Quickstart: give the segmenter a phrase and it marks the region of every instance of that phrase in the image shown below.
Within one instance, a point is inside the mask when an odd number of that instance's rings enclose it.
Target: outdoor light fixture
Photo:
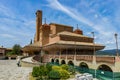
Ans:
[[[113,35],[115,36],[116,44],[116,52],[117,56],[119,56],[118,47],[118,43],[117,38],[118,34],[116,33]]]

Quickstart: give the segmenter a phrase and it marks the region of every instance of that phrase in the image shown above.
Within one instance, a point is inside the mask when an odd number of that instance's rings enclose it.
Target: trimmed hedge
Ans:
[[[49,63],[46,64],[47,73],[49,73],[52,69],[52,65]]]
[[[38,77],[47,76],[48,72],[45,66],[41,66],[39,67],[33,67],[33,69],[32,73],[33,77]]]
[[[70,73],[71,74],[75,74],[75,68],[73,66],[69,66],[68,70]]]
[[[61,70],[59,70],[60,75],[61,79],[68,79],[70,76],[69,72],[63,69]]]
[[[59,71],[55,70],[54,70],[50,71],[50,73],[48,75],[49,79],[60,79],[60,75]]]
[[[33,67],[32,76],[35,77],[39,77],[40,73],[40,68],[38,67]]]
[[[67,64],[63,64],[62,66],[61,64],[61,68],[68,71],[69,67]]]
[[[34,77],[38,77],[35,79],[41,80],[46,78],[47,79],[48,78],[54,80],[64,79],[68,79],[70,77],[70,73],[74,73],[74,69],[73,68],[75,67],[71,67],[65,64],[66,65],[58,66],[53,66],[50,64],[46,64],[46,66],[43,66],[43,65],[39,67],[33,67],[32,76]]]
[[[52,70],[60,70],[63,69],[59,66],[52,66]]]

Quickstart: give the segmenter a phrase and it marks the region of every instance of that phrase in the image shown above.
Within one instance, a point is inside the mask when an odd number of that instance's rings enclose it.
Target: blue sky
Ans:
[[[104,44],[107,47],[104,49],[112,49],[116,48],[115,46],[115,42],[114,33],[117,33],[118,35],[118,42],[120,46],[120,43],[120,18],[120,4],[119,6],[120,0],[0,0],[0,46],[8,47],[12,47],[15,44],[19,44],[22,46],[24,46],[30,43],[30,40],[34,38],[35,33],[35,29],[36,21],[35,23],[36,18],[35,13],[38,9],[43,11],[43,19],[46,18],[48,24],[52,22],[57,23],[69,25],[73,26],[75,30],[77,28],[76,25],[77,24],[79,25],[79,29],[83,30],[84,31],[84,35],[92,37],[92,36],[91,32],[95,31],[95,42]],[[44,24],[44,19],[43,22]]]

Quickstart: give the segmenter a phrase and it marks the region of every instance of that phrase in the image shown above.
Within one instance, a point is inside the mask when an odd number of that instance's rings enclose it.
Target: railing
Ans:
[[[66,59],[67,57],[68,61],[70,59],[74,60],[76,56],[76,61],[82,61],[80,60],[91,62],[93,61],[93,55],[75,55],[77,56],[73,55],[66,55],[68,56],[64,55],[59,56],[61,55],[49,55],[49,58],[54,58],[52,59],[57,58]],[[102,62],[111,63],[115,63],[115,56],[96,56],[96,62]]]
[[[91,55],[76,55],[76,60],[78,61],[83,60],[88,61],[92,61],[93,60],[93,56]]]
[[[67,55],[67,59],[71,59],[74,60],[74,55]]]
[[[59,55],[56,55],[53,57],[58,58],[59,58]]]
[[[54,58],[54,55],[49,55],[49,58]]]
[[[104,62],[111,63],[115,63],[115,57],[113,56],[96,56],[96,62]]]
[[[61,58],[62,59],[66,59],[66,55],[61,55],[60,59]]]

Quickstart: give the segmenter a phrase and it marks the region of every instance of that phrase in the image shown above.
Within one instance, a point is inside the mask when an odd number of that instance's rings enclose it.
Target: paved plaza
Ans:
[[[33,68],[27,67],[17,67],[16,63],[17,65],[17,61],[15,60],[0,60],[0,80],[29,80],[28,76],[30,71],[31,73],[32,69]]]

